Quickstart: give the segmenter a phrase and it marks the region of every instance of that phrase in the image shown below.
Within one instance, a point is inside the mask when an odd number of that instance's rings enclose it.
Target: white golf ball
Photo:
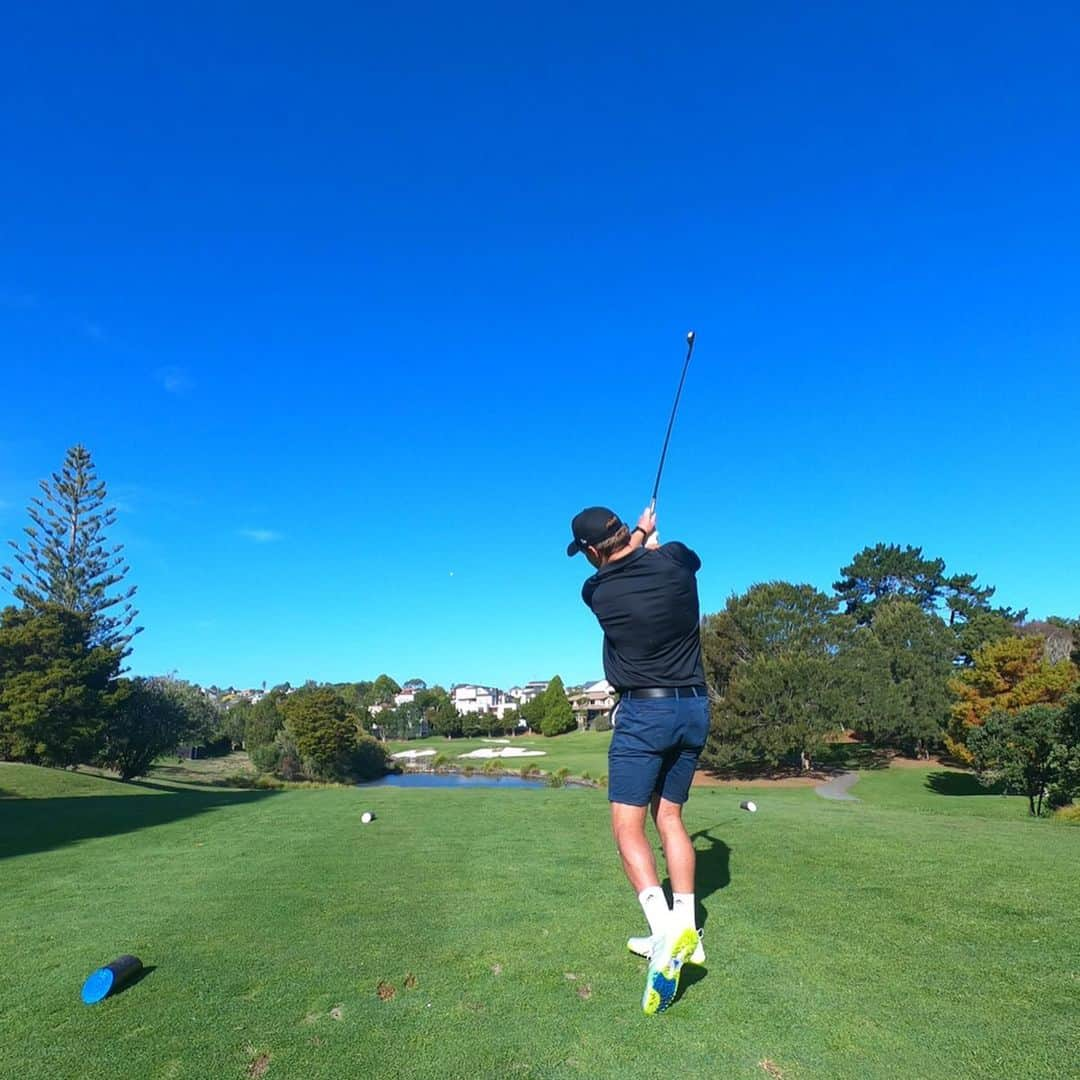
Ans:
[[[374,817],[373,813],[369,811],[365,811],[361,817],[361,821],[365,824],[371,823]]]

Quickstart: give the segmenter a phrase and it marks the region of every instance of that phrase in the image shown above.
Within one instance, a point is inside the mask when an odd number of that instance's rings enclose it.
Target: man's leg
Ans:
[[[613,835],[628,879],[636,892],[659,885],[656,863],[652,847],[645,832],[647,807],[611,802]]]
[[[696,856],[692,841],[682,820],[682,804],[658,798],[655,820],[660,837],[673,893],[694,893]]]
[[[653,850],[645,832],[647,807],[612,802],[612,829],[626,875],[635,891],[652,934],[662,934],[669,921],[670,913],[665,895],[660,885]]]

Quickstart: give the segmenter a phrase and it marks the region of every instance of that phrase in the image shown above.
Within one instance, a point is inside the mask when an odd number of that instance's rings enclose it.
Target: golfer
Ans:
[[[681,815],[709,728],[708,701],[701,655],[696,574],[701,564],[697,555],[679,541],[657,545],[655,515],[647,507],[632,532],[612,510],[594,506],[573,517],[568,556],[582,551],[597,571],[583,585],[582,596],[604,630],[603,655],[606,678],[620,694],[609,753],[609,790],[614,838],[627,876],[637,895],[650,929],[649,936],[629,939],[627,948],[650,959],[642,1006],[647,1016],[668,1008],[675,996],[683,963],[704,963],[704,952],[695,918],[695,852]],[[653,850],[644,830],[650,807],[662,843],[673,895],[671,909],[660,885]]]

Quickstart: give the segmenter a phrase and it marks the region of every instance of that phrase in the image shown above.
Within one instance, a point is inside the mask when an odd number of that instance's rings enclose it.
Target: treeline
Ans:
[[[129,571],[120,545],[110,546],[106,536],[115,519],[115,510],[106,506],[106,485],[98,479],[89,451],[77,445],[69,450],[59,471],[40,484],[41,495],[30,503],[23,542],[10,541],[15,563],[0,570],[17,604],[0,611],[0,759],[56,766],[92,764],[116,770],[124,779],[143,774],[155,758],[183,743],[211,745],[224,739],[222,712],[195,687],[170,678],[126,678],[123,667],[133,637],[141,631],[133,601],[137,587],[124,583]]]
[[[978,585],[975,573],[947,574],[943,559],[924,557],[921,548],[882,544],[859,551],[828,594],[806,584],[765,582],[729,599],[723,611],[702,619],[703,654],[712,697],[712,732],[702,761],[717,769],[814,759],[828,742],[849,731],[867,744],[920,756],[939,751],[978,769],[988,780],[1004,779],[1030,797],[1032,812],[1068,801],[1080,788],[1080,621],[1064,617],[1028,622],[1026,612],[993,605],[994,587]]]

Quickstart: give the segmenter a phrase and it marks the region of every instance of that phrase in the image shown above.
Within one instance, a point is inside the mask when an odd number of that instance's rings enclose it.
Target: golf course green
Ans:
[[[517,790],[314,789],[258,791],[165,782],[131,783],[22,765],[0,764],[0,1016],[0,1075],[24,1078],[600,1077],[865,1078],[1059,1078],[1077,1075],[1080,1044],[1080,829],[1025,817],[1025,800],[981,793],[966,775],[931,766],[866,772],[852,790],[859,802],[827,802],[809,788],[721,787],[696,790],[686,812],[699,854],[698,895],[704,918],[707,967],[687,970],[677,1003],[661,1017],[645,1018],[639,1010],[645,963],[625,951],[626,936],[643,932],[640,910],[622,875],[609,835],[604,792],[588,788]],[[94,1007],[79,1002],[80,985],[90,971],[123,953],[136,953],[148,969],[142,980]],[[565,745],[571,756],[590,753],[587,734]],[[754,791],[756,815],[738,809],[746,791]]]

